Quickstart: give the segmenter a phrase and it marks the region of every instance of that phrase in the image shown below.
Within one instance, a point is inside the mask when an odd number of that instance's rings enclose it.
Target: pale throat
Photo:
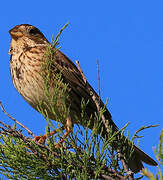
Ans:
[[[10,45],[9,54],[13,55],[16,54],[17,54],[28,48],[30,48],[38,46],[47,46],[47,42],[44,43],[46,44],[38,44],[33,40],[26,37],[22,37],[24,38],[17,39],[17,40],[13,38],[12,39]]]

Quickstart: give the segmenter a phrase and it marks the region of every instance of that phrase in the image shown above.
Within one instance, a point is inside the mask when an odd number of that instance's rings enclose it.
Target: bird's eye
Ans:
[[[38,30],[34,28],[33,28],[29,30],[29,34],[31,35],[34,35],[38,33]]]

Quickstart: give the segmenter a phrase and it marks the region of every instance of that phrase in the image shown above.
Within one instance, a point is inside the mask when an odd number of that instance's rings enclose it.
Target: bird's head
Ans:
[[[20,24],[22,25],[18,25],[11,29],[9,32],[12,38],[11,43],[11,48],[12,50],[15,49],[19,50],[26,47],[33,47],[39,45],[43,45],[48,43],[48,41],[43,34],[44,33],[41,33],[39,29],[31,25],[27,24]]]

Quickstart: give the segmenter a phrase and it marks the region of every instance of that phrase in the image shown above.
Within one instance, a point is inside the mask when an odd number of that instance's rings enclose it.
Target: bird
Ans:
[[[10,70],[13,84],[22,97],[35,109],[39,111],[38,107],[41,100],[42,109],[46,111],[48,118],[56,121],[56,118],[49,108],[45,105],[49,103],[45,94],[44,81],[43,76],[46,76],[45,70],[42,66],[42,64],[45,64],[46,58],[45,54],[46,54],[47,49],[51,44],[40,30],[34,26],[29,24],[20,24],[12,28],[9,32],[11,36],[11,40],[9,52],[10,56]],[[61,118],[61,122],[64,126],[68,134],[73,126],[73,124],[79,124],[85,127],[88,125],[88,120],[90,120],[89,127],[91,130],[93,127],[95,122],[95,118],[91,118],[96,111],[97,114],[98,110],[97,107],[90,94],[89,87],[97,97],[98,96],[94,89],[93,89],[89,83],[87,85],[87,89],[81,73],[75,64],[63,53],[58,49],[54,47],[54,52],[52,56],[52,62],[50,68],[51,73],[53,77],[49,83],[50,91],[55,89],[56,85],[56,81],[55,77],[57,72],[62,74],[63,83],[67,84],[68,87],[65,93],[68,95],[67,106],[69,106],[69,113],[65,119]],[[134,145],[134,150],[131,158],[129,161],[129,168],[135,173],[141,171],[144,167],[143,162],[152,166],[157,166],[157,163],[153,159],[140,149]],[[113,132],[117,132],[118,128],[114,122],[111,114],[107,108],[105,108],[104,115],[108,121],[108,125],[111,127]],[[84,101],[88,101],[87,105],[85,109],[87,119],[84,123],[81,119],[81,102],[84,97]],[[98,132],[100,132],[103,128],[102,135],[104,138],[108,133],[104,124],[105,123],[101,123]],[[62,105],[58,105],[58,109],[61,114],[63,109]],[[100,98],[100,106],[104,107],[105,105]],[[55,104],[62,104],[62,102],[52,102]]]

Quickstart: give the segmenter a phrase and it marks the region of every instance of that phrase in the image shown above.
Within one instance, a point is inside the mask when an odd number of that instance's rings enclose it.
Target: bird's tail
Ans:
[[[153,166],[157,166],[157,164],[153,159],[140,149],[134,145],[134,151],[131,158],[130,157],[129,164],[129,168],[135,173],[139,172],[140,171],[144,168],[143,163],[143,162],[149,165]],[[114,122],[113,121],[110,113],[107,109],[104,113],[104,116],[108,118],[109,120],[109,124],[112,128],[113,132],[117,131],[118,129]],[[104,138],[107,133],[106,129],[105,128],[104,124],[102,125],[103,127],[103,135],[102,135]],[[114,145],[116,149],[120,148],[118,146],[117,148],[115,143]],[[127,137],[124,137],[124,142],[126,138]]]
[[[157,163],[149,156],[140,149],[138,147],[134,146],[134,151],[132,157],[129,161],[129,168],[135,173],[136,173],[142,170],[144,167],[142,162],[143,162],[149,165],[153,166],[157,166]]]
[[[140,171],[144,168],[143,163],[143,162],[149,165],[153,166],[157,166],[157,163],[149,156],[137,147],[134,144],[134,151],[131,158],[129,159],[129,163],[128,165],[131,170],[135,173],[139,172]],[[112,117],[109,111],[108,112],[107,108],[103,115],[108,121],[105,123],[109,126],[112,127],[112,132],[114,132],[118,131],[118,128],[112,119]],[[98,133],[101,133],[101,129],[103,130],[102,133],[102,137],[104,137],[105,138],[108,133],[106,129],[106,127],[104,123],[102,123]],[[95,102],[91,102],[93,103],[87,104],[91,106],[88,109],[93,111],[89,114],[93,114],[93,112],[97,111],[96,106],[94,103]],[[113,143],[114,148],[118,150],[120,150],[117,143]],[[94,125],[94,121],[92,121],[89,128],[92,129]],[[103,102],[101,100],[100,102],[100,107],[104,107],[105,106]],[[119,133],[117,136],[117,139],[119,139]],[[124,142],[126,141],[126,137],[124,137]],[[88,114],[90,113],[88,112],[87,112]],[[122,137],[121,141],[123,139]],[[94,93],[97,95],[95,92]]]

